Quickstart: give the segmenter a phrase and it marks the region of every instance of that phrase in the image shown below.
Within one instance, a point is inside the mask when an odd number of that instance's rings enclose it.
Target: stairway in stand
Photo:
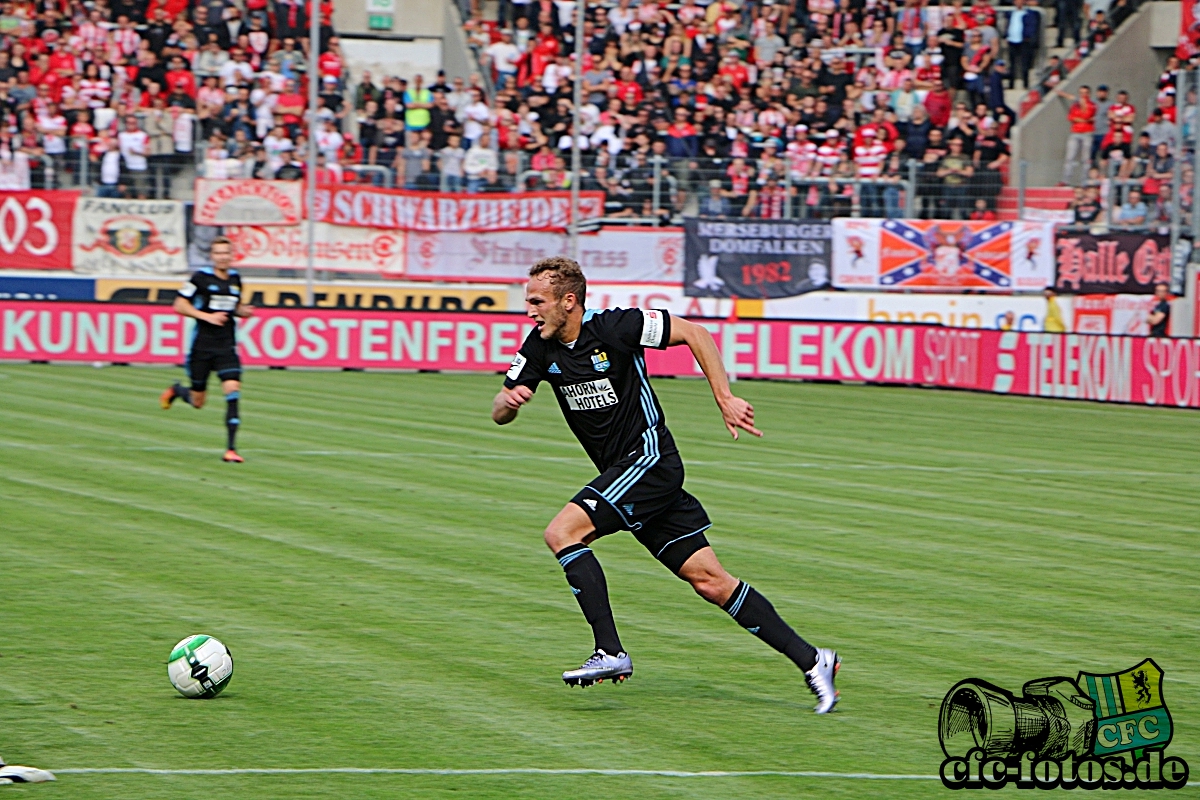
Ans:
[[[1025,207],[1061,211],[1067,208],[1074,195],[1074,190],[1070,187],[1031,187],[1026,189],[1025,196]],[[1002,189],[997,201],[997,214],[1001,220],[1014,220],[1018,218],[1018,191],[1016,187],[1007,186]]]

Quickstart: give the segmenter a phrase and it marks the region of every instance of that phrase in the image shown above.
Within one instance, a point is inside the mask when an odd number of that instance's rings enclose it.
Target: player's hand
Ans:
[[[743,399],[731,395],[728,399],[719,403],[726,427],[736,441],[739,437],[739,428],[761,438],[764,434],[754,426],[754,411],[752,405]]]
[[[228,320],[228,313],[221,311],[223,312],[215,312],[208,315],[207,320],[210,324],[217,326],[224,326]]]
[[[237,316],[244,318],[248,318],[253,316],[255,311],[254,307],[250,305],[244,304],[239,306],[237,313]]]
[[[502,386],[501,393],[505,406],[511,409],[516,410],[529,401],[533,397],[533,392],[529,387],[521,385],[511,389]]]

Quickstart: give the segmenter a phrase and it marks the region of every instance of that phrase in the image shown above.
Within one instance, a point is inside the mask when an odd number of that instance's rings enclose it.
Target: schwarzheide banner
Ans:
[[[1200,408],[1200,339],[1165,339],[1127,336],[996,331],[913,325],[826,322],[695,320],[712,332],[728,368],[743,377],[857,381],[960,388],[1007,394]],[[351,309],[269,308],[239,323],[239,349],[248,365],[457,370],[503,372],[530,329],[530,320],[519,314],[379,312]],[[88,303],[0,301],[0,359],[158,363],[182,363],[192,322],[160,306]],[[699,375],[700,370],[686,346],[647,352],[647,366],[653,375]]]
[[[829,285],[831,230],[828,224],[764,220],[742,221],[695,218],[684,218],[685,292],[688,296],[709,297],[774,298],[791,297]]]
[[[4,192],[0,194],[0,268],[13,269],[71,270],[73,216],[80,193],[76,191],[39,191],[35,192]]]
[[[492,194],[446,194],[345,186],[319,186],[316,192],[316,220],[333,224],[432,232],[445,231],[564,230],[570,223],[570,192],[535,192]],[[603,216],[603,192],[581,192],[579,202],[580,218],[585,219]]]
[[[1171,283],[1170,236],[1124,233],[1097,235],[1062,231],[1056,236],[1056,274],[1055,285],[1060,291],[1084,294],[1153,294],[1155,283]]]

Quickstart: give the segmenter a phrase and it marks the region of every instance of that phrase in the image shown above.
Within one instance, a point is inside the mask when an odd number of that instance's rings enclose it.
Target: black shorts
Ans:
[[[711,525],[708,515],[699,501],[682,488],[684,474],[682,462],[677,453],[662,457],[651,467],[644,469],[637,459],[629,459],[607,470],[584,487],[571,500],[586,512],[594,525],[598,537],[627,529],[657,559],[677,575],[685,562],[696,552],[709,545],[704,533]]]
[[[195,346],[189,354],[185,368],[191,383],[191,391],[206,392],[209,374],[215,372],[221,381],[241,379],[241,366],[240,359],[234,347],[207,348],[202,346]]]

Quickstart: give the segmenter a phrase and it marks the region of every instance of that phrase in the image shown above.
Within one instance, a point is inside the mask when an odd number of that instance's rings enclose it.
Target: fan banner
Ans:
[[[183,274],[188,268],[186,253],[187,244],[183,202],[167,200],[118,200],[84,197],[78,200],[74,213],[72,259],[75,272],[88,275],[153,274]]]
[[[991,292],[1039,291],[1055,283],[1054,230],[1053,222],[909,220],[838,218],[833,219],[833,286],[840,288],[931,291],[964,290]]]
[[[916,325],[788,321],[695,320],[713,334],[727,369],[740,377],[849,381],[961,388],[1005,394],[1200,408],[1200,339],[1000,331]],[[239,322],[239,351],[247,366],[453,370],[499,373],[504,371],[532,326],[527,316],[512,313],[394,312],[350,309],[266,308]],[[161,306],[107,303],[0,301],[0,360],[183,363],[193,322]],[[645,353],[651,375],[696,377],[701,371],[686,346]]]
[[[1141,234],[1094,234],[1060,231],[1056,239],[1056,275],[1055,286],[1059,291],[1086,294],[1152,294],[1157,283],[1171,284],[1171,252],[1169,235]]]
[[[774,298],[789,297],[829,286],[830,226],[823,222],[789,222],[773,220],[728,220],[697,218],[684,218],[686,274],[684,280],[685,291],[689,296],[708,297]]]
[[[262,226],[297,225],[302,217],[302,182],[295,181],[237,179],[233,180],[201,179],[195,181],[195,201],[192,221],[197,225],[251,225]]]
[[[514,282],[525,283],[531,264],[543,258],[570,254],[570,241],[566,235],[553,232],[502,231],[490,233],[407,233],[407,278],[414,279]],[[678,228],[610,228],[579,236],[578,260],[590,282],[637,283],[681,283],[683,276],[683,236]]]
[[[569,192],[534,192],[491,194],[448,194],[351,186],[318,186],[316,193],[316,220],[333,224],[432,232],[449,231],[565,230],[570,223],[571,201]],[[603,192],[581,192],[578,199],[581,220],[603,216],[604,196]]]
[[[0,269],[71,270],[73,219],[76,203],[80,196],[78,191],[35,191],[31,192],[0,192]]]
[[[316,223],[314,268],[345,272],[378,274],[389,277],[401,277],[405,274],[406,250],[404,231]],[[233,242],[235,267],[247,267],[290,269],[302,268],[307,264],[308,230],[306,225],[287,226],[226,226],[223,231]]]

